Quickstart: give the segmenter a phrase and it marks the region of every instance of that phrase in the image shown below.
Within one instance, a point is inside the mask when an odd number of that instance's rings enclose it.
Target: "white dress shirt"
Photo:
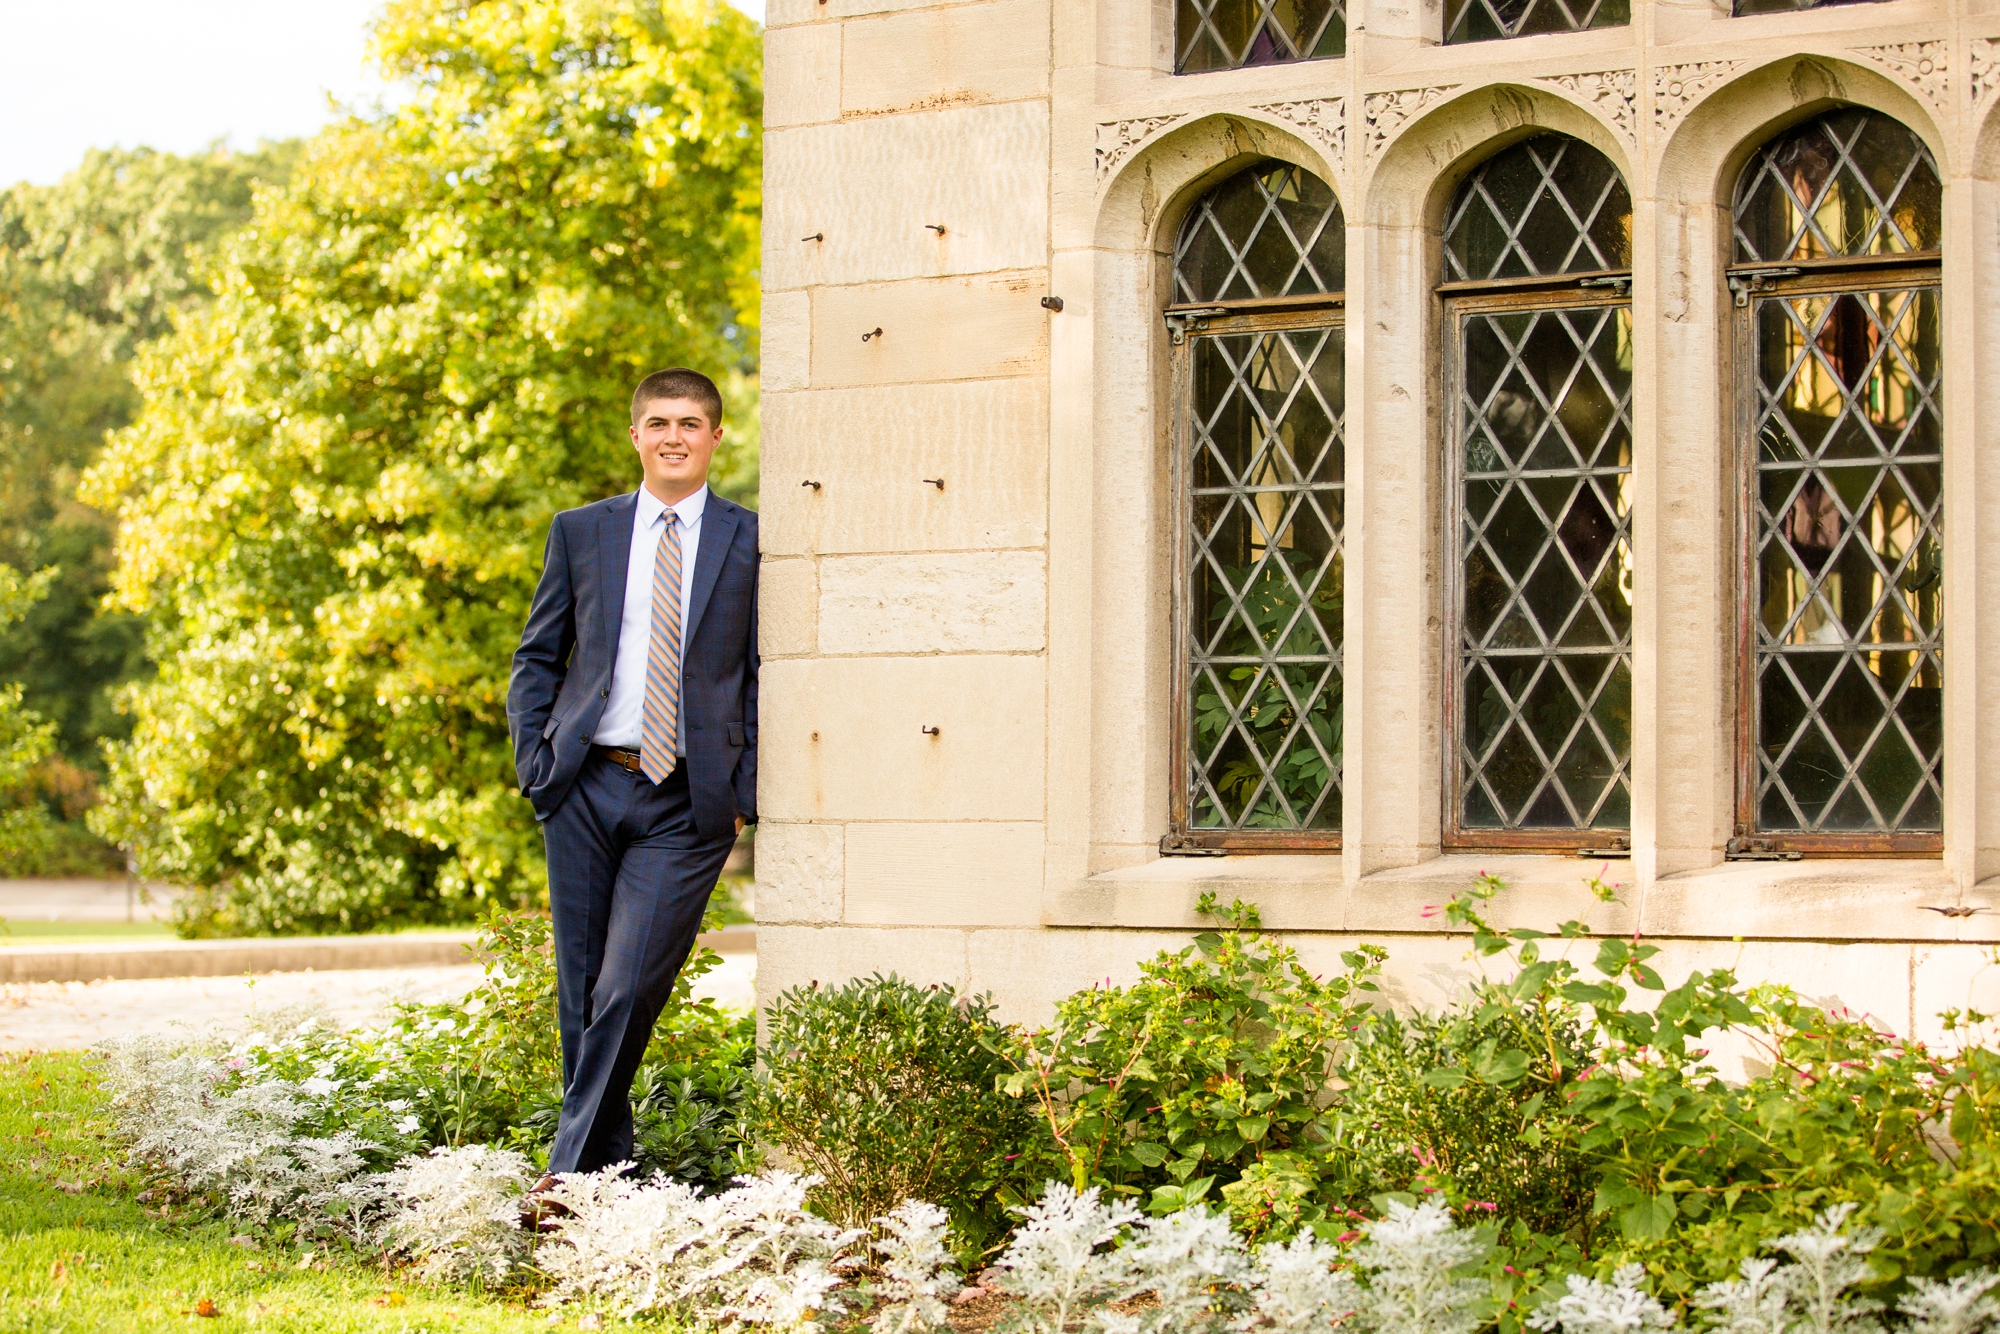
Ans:
[[[655,559],[664,529],[667,506],[642,485],[638,491],[620,633],[608,699],[592,741],[603,746],[637,749],[641,745],[645,681],[651,632],[651,602]],[[680,601],[684,649],[702,519],[709,493],[706,485],[672,506],[680,529],[681,566]],[[675,751],[684,757],[686,727],[683,719]]]

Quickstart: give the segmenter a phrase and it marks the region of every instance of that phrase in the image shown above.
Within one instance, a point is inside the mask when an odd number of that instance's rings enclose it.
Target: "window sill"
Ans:
[[[1633,932],[1664,938],[2000,943],[2000,878],[1983,882],[1963,902],[1980,913],[1953,918],[1929,910],[1961,903],[1943,864],[1934,859],[1872,859],[1729,863],[1666,877],[1636,895],[1631,863],[1549,855],[1450,853],[1346,883],[1339,857],[1294,855],[1158,858],[1052,888],[1044,907],[1047,926],[1196,930],[1214,925],[1195,910],[1203,893],[1254,902],[1270,929],[1371,935],[1440,934],[1449,929],[1438,907],[1491,872],[1507,884],[1487,915],[1498,924],[1548,929],[1569,918],[1585,921],[1600,935]],[[1621,890],[1619,904],[1598,904],[1584,882],[1596,873]]]

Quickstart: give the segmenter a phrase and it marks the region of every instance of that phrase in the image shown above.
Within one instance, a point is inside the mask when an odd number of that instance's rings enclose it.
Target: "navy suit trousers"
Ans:
[[[659,785],[592,752],[557,809],[544,821],[556,964],[564,1078],[563,1107],[548,1167],[551,1173],[592,1171],[632,1158],[634,1132],[629,1091],[656,1022],[698,934],[706,905],[735,840],[702,837],[695,824],[684,764]]]

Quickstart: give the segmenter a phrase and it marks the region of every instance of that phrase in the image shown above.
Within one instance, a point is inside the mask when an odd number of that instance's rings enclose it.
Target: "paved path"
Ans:
[[[479,965],[444,966],[262,974],[254,977],[204,977],[0,985],[0,1050],[75,1050],[117,1034],[170,1031],[178,1026],[234,1025],[254,1012],[308,1004],[320,1005],[342,1023],[363,1023],[397,998],[445,999],[468,991],[483,974]],[[755,954],[727,954],[721,967],[707,976],[698,992],[730,1007],[748,1009],[754,1002]]]
[[[39,921],[118,922],[135,921],[170,921],[173,888],[149,885],[142,894],[123,880],[62,879],[58,880],[0,880],[0,918]]]

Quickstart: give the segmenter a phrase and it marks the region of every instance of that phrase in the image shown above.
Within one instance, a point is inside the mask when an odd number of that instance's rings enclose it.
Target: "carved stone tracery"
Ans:
[[[1184,119],[1185,113],[1136,118],[1113,122],[1099,123],[1096,128],[1095,164],[1097,180],[1101,185],[1135,149],[1169,127]]]
[[[1708,92],[1747,62],[1742,60],[1724,60],[1659,66],[1655,69],[1653,80],[1653,108],[1655,128],[1662,131],[1676,123]]]
[[[1367,94],[1364,100],[1365,142],[1366,157],[1371,160],[1380,154],[1401,129],[1417,115],[1455,91],[1459,84]]]
[[[1550,76],[1539,81],[1560,87],[1603,111],[1610,119],[1618,135],[1629,146],[1636,146],[1637,102],[1637,72],[1631,68],[1587,73]]]
[[[1970,89],[1973,109],[1978,112],[2000,86],[2000,48],[2000,42],[1986,38],[1973,38],[1970,43],[1969,56]]]
[[[1943,111],[1948,107],[1949,85],[1946,41],[1936,40],[1853,48],[1855,53],[1887,70],[1918,90],[1936,107]]]
[[[1267,104],[1253,108],[1297,127],[1327,150],[1336,174],[1345,170],[1347,140],[1344,97],[1333,97],[1324,99]]]

